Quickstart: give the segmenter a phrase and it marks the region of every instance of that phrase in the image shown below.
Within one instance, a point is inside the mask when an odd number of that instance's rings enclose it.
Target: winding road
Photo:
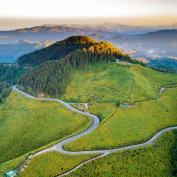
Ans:
[[[77,109],[71,106],[70,104],[58,99],[52,98],[38,98],[30,95],[20,90],[15,86],[12,86],[13,90],[31,99],[47,101],[54,101],[64,105],[67,108],[72,111],[92,118],[92,124],[87,129],[80,133],[76,135],[70,137],[66,139],[61,141],[53,146],[41,151],[40,151],[33,155],[28,158],[28,163],[32,157],[48,152],[53,151],[57,151],[60,153],[70,155],[92,154],[102,154],[98,156],[83,162],[74,168],[67,172],[58,176],[65,176],[71,173],[75,170],[79,168],[85,164],[89,162],[97,159],[107,155],[111,153],[120,151],[125,150],[133,149],[137,148],[144,147],[151,144],[155,141],[164,133],[172,130],[177,129],[177,126],[171,127],[166,128],[160,131],[150,139],[147,141],[143,143],[134,145],[127,146],[113,149],[93,150],[87,151],[67,151],[63,148],[65,144],[67,144],[80,138],[83,136],[92,132],[99,126],[100,122],[99,118],[96,116],[87,112],[84,112]],[[157,97],[159,100],[161,93],[167,88],[163,87],[159,90]],[[22,165],[24,166],[20,169],[23,169],[25,165]]]

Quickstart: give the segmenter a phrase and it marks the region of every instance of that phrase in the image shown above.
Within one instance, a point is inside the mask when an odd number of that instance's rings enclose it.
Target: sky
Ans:
[[[120,19],[124,19],[125,23],[131,23],[131,20],[127,19],[139,19],[139,23],[143,23],[143,19],[147,19],[147,24],[155,23],[153,24],[172,23],[177,23],[177,0],[0,0],[0,23],[6,21],[6,27],[11,26],[18,26],[17,23],[25,25],[25,19],[27,20],[26,23],[27,25],[27,22],[32,25],[32,23],[42,22],[50,23],[51,20],[53,24],[58,18],[63,23],[65,19],[68,23],[75,22],[79,23],[78,19],[82,19],[80,23],[84,22],[83,18],[88,19],[97,19],[93,22],[96,23],[98,19],[106,19],[113,20],[118,19],[122,22]],[[2,23],[0,27],[2,28]]]

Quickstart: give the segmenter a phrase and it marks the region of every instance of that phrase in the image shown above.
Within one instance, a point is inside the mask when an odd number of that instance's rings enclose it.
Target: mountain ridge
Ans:
[[[33,70],[21,77],[18,84],[25,90],[28,92],[32,91],[36,95],[43,93],[51,95],[62,95],[64,92],[67,86],[70,81],[71,70],[75,68],[76,69],[86,69],[89,64],[93,64],[101,62],[115,62],[115,59],[118,58],[123,60],[130,59],[128,55],[126,55],[119,49],[115,47],[111,44],[107,42],[97,42],[93,39],[89,37],[85,36],[73,36],[61,41],[57,42],[49,47],[31,53],[23,56],[18,59],[18,64],[24,66],[35,66]]]

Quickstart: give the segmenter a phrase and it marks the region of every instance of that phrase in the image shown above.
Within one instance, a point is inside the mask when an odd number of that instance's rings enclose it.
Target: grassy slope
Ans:
[[[173,171],[172,164],[171,166],[171,161],[172,151],[175,140],[176,132],[175,134],[172,132],[168,132],[161,137],[151,146],[144,148],[133,150],[126,151],[117,153],[111,154],[103,158],[99,159],[84,166],[74,172],[70,175],[67,177],[96,177],[94,176],[103,177],[146,177],[173,177],[172,171]]]
[[[89,101],[115,102],[119,100],[121,101],[125,101],[134,102],[154,98],[157,96],[157,91],[161,85],[165,85],[175,83],[177,83],[177,75],[173,74],[164,73],[155,71],[151,69],[143,67],[139,65],[126,66],[113,63],[108,64],[104,63],[98,63],[100,64],[90,65],[89,69],[84,71],[83,70],[79,71],[73,71],[72,80],[63,96],[63,99],[70,100],[77,100],[82,102]]]
[[[57,103],[51,102],[46,102],[34,100],[29,99],[15,92],[12,92],[5,102],[0,107],[0,141],[4,143],[0,143],[0,162],[4,162],[24,154],[30,151],[47,144],[60,139],[73,133],[80,131],[88,126],[92,121],[86,117],[80,115],[72,112],[67,109],[62,105]]]
[[[43,154],[39,156],[33,158],[26,169],[22,172],[21,172],[19,176],[22,177],[49,177],[58,175],[68,171],[83,161],[87,160],[94,156],[95,155],[67,155],[61,154],[57,152],[51,152],[49,153]]]
[[[90,107],[91,112],[95,113],[101,117],[103,121],[102,121],[100,127],[92,133],[80,139],[65,146],[68,149],[73,149],[77,150],[86,149],[102,149],[132,144],[144,141],[151,137],[154,134],[161,129],[169,126],[177,124],[177,112],[176,108],[177,104],[177,89],[173,88],[166,91],[162,96],[160,100],[154,100],[137,103],[136,106],[130,109],[125,109],[115,106],[114,101],[110,102],[104,102],[92,101],[92,105]],[[156,98],[157,94],[157,91],[161,85],[163,85],[177,82],[177,75],[166,74],[157,72],[150,69],[139,66],[133,66],[128,70],[132,73],[135,80],[131,95],[133,95],[131,99],[135,101],[142,99],[148,100],[149,99]],[[109,73],[109,68],[110,67],[115,70],[122,66],[110,65],[107,73],[111,75],[117,71],[112,71],[111,74]],[[119,79],[119,75],[117,75],[119,86],[121,87],[122,84]],[[81,78],[84,77],[88,77],[88,75],[80,74]],[[100,80],[104,83],[105,78],[103,76]],[[106,68],[101,72],[106,72],[107,70]],[[100,72],[94,77],[101,75]],[[95,85],[95,91],[97,87],[99,85]],[[133,99],[136,95],[137,100]],[[145,97],[142,96],[144,92]],[[112,77],[116,79],[116,76]],[[75,79],[79,81],[79,78]],[[90,81],[89,85],[92,85]],[[112,80],[108,81],[111,83]],[[86,85],[83,87],[87,88]],[[123,75],[125,73],[120,73]],[[150,87],[150,89],[146,88]],[[106,91],[104,94],[106,95]]]

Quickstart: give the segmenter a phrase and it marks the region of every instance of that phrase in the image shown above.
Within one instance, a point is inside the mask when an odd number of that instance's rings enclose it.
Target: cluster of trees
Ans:
[[[70,81],[69,68],[67,64],[65,65],[64,61],[62,60],[60,61],[46,62],[35,69],[31,71],[28,72],[22,76],[18,82],[18,85],[23,87],[21,88],[25,90],[32,94],[37,95],[44,93],[51,95],[62,95],[64,92],[69,81]]]
[[[20,75],[25,71],[25,69],[14,64],[0,64],[0,82],[1,82],[5,81],[11,85],[15,84]]]
[[[17,80],[25,70],[24,69],[24,68],[16,66],[17,65],[9,64],[0,64],[0,102],[4,101],[4,100],[8,95],[9,94],[11,89],[10,88],[11,86],[17,82]]]
[[[7,96],[8,96],[10,92],[10,88],[8,83],[6,82],[0,82],[0,103],[2,103]]]
[[[41,93],[52,95],[62,95],[65,91],[66,87],[70,80],[71,69],[75,68],[76,69],[87,69],[88,64],[92,64],[100,62],[108,62],[115,61],[116,58],[123,59],[121,60],[125,59],[129,56],[124,55],[120,50],[114,47],[110,43],[106,42],[96,42],[88,37],[74,36],[76,37],[71,37],[65,40],[65,44],[62,48],[66,51],[71,51],[59,60],[55,61],[51,61],[45,62],[20,78],[18,84],[26,91],[37,95]],[[50,57],[54,50],[49,51],[50,47],[43,50],[45,55],[49,55],[45,52],[49,52]],[[70,47],[75,45],[80,47],[75,50],[70,50]],[[69,40],[72,40],[70,45]],[[30,54],[29,58],[32,55]]]

